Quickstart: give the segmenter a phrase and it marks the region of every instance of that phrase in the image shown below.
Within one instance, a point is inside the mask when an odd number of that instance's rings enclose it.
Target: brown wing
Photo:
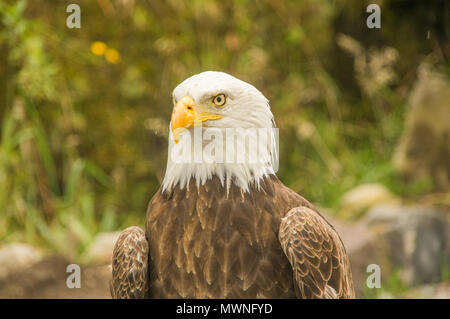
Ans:
[[[303,298],[355,298],[349,262],[345,249],[337,233],[331,225],[326,222],[324,218],[310,208],[304,207],[297,207],[290,210],[285,217],[281,219],[279,231],[279,240],[283,250],[292,266],[294,279],[297,285],[296,289],[298,297]]]
[[[112,279],[110,287],[112,298],[117,299],[142,299],[148,297],[148,243],[143,230],[136,226],[132,226],[121,232],[117,241],[114,247],[112,263]]]

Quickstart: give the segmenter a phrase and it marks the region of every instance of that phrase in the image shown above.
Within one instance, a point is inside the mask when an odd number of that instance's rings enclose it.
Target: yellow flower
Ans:
[[[114,49],[107,49],[105,55],[106,60],[110,63],[114,64],[118,63],[120,59],[120,55],[118,51]]]
[[[99,56],[104,55],[107,49],[107,45],[105,43],[98,41],[91,43],[91,48],[90,48],[92,53]]]

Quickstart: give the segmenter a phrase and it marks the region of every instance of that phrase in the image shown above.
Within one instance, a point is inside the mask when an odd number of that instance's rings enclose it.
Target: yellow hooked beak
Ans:
[[[172,133],[175,143],[178,143],[179,139],[178,138],[180,133],[184,130],[193,127],[201,125],[202,122],[209,120],[214,120],[222,118],[221,115],[204,112],[199,112],[195,106],[195,103],[192,97],[188,96],[185,96],[177,102],[173,110],[171,118],[171,127]]]

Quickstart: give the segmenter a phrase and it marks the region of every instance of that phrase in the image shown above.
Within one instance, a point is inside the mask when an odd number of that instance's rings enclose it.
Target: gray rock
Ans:
[[[443,268],[450,265],[450,225],[447,217],[435,209],[428,207],[404,207],[381,205],[373,208],[368,212],[362,223],[373,232],[378,249],[389,261],[391,269],[383,269],[388,271],[395,269],[400,270],[401,279],[407,284],[417,285],[439,281],[442,277]]]
[[[408,101],[409,106],[404,131],[397,146],[393,159],[395,168],[409,179],[413,180],[419,178],[431,178],[435,187],[444,191],[448,190],[450,183],[450,123],[448,116],[450,109],[450,82],[446,75],[435,70],[429,64],[423,63],[418,69],[418,79],[414,86]]]

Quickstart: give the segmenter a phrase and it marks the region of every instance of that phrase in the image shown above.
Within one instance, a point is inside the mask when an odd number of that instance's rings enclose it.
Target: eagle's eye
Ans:
[[[222,93],[215,96],[212,101],[216,106],[220,107],[224,106],[226,102],[226,98],[225,94]]]

